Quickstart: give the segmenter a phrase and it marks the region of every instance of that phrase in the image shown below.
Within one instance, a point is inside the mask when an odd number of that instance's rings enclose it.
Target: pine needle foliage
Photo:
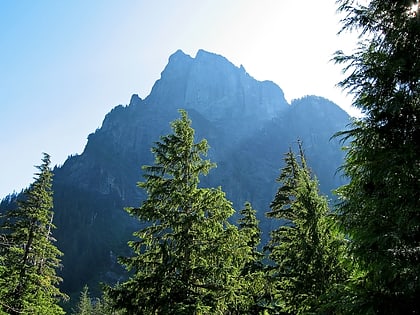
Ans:
[[[267,289],[268,283],[265,270],[264,261],[264,255],[260,249],[261,235],[261,231],[259,227],[259,221],[256,216],[257,212],[252,206],[250,202],[245,202],[244,207],[239,211],[240,216],[238,223],[240,235],[243,240],[242,242],[245,249],[244,256],[244,262],[241,268],[241,279],[243,280],[245,299],[240,314],[263,314],[266,309]]]
[[[24,199],[19,202],[17,208],[9,211],[4,216],[1,228],[2,241],[0,274],[0,309],[7,314],[64,314],[63,310],[58,303],[60,299],[67,299],[66,295],[60,292],[58,286],[62,279],[56,275],[56,271],[60,266],[60,258],[62,254],[53,243],[55,240],[52,236],[52,232],[55,227],[53,223],[53,209],[52,173],[50,169],[50,156],[44,153],[41,165],[36,168],[40,171],[35,174],[34,181],[24,193]]]
[[[416,314],[420,313],[420,201],[420,16],[419,1],[397,1],[373,0],[364,2],[345,0],[339,0],[339,11],[344,14],[342,31],[358,31],[360,41],[355,51],[348,55],[341,51],[336,53],[335,61],[343,66],[347,76],[339,85],[354,96],[354,105],[364,113],[363,118],[355,119],[349,131],[338,133],[339,138],[349,141],[343,172],[351,179],[349,183],[338,190],[341,202],[338,207],[342,227],[351,240],[351,251],[358,269],[348,291],[348,314]]]
[[[151,150],[155,156],[155,164],[143,167],[145,180],[138,185],[147,192],[148,197],[139,208],[128,208],[127,211],[147,225],[135,233],[136,240],[129,243],[134,253],[133,257],[125,257],[120,261],[133,273],[129,280],[107,290],[114,301],[115,308],[126,314],[236,314],[243,302],[241,296],[240,273],[244,248],[237,228],[228,222],[234,211],[221,188],[198,188],[199,176],[207,174],[214,164],[202,158],[207,154],[208,146],[206,140],[194,143],[194,131],[186,112],[181,110],[181,118],[171,123],[173,133],[162,137]]]
[[[330,293],[334,287],[346,279],[346,273],[341,260],[344,254],[344,237],[338,232],[328,206],[327,199],[319,194],[318,183],[309,170],[303,152],[302,146],[299,141],[299,157],[290,149],[285,156],[285,164],[277,180],[281,184],[271,204],[271,211],[267,212],[268,217],[278,220],[280,226],[272,232],[267,248],[269,252],[269,257],[273,262],[270,274],[274,289],[272,307],[275,314],[314,314],[321,313],[321,308],[326,312],[326,306]]]

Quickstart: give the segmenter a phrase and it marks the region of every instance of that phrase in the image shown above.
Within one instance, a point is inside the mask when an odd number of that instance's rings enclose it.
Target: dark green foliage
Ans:
[[[245,202],[244,207],[240,212],[240,217],[238,221],[241,236],[245,239],[245,243],[249,251],[250,261],[252,265],[257,264],[261,264],[261,262],[263,255],[259,250],[258,247],[260,245],[261,237],[261,231],[259,227],[259,222],[256,216],[257,211],[253,209],[251,204],[249,202]]]
[[[284,168],[277,180],[281,185],[271,205],[271,211],[267,213],[268,217],[277,219],[281,225],[271,233],[271,238],[267,247],[270,259],[274,262],[270,272],[273,288],[273,300],[271,305],[275,312],[287,314],[304,314],[315,313],[325,306],[330,291],[334,289],[334,286],[345,280],[346,274],[340,260],[343,255],[343,237],[338,234],[331,219],[326,198],[319,195],[318,184],[317,180],[312,178],[310,171],[306,163],[300,143],[299,142],[300,156],[298,161],[291,149],[286,155]]]
[[[246,202],[243,209],[240,212],[240,217],[238,221],[240,236],[242,237],[245,248],[244,258],[244,262],[241,268],[241,276],[245,290],[244,291],[244,302],[241,308],[240,314],[261,314],[265,310],[267,287],[268,284],[265,273],[265,269],[263,263],[264,256],[259,248],[261,239],[261,231],[259,227],[259,222],[256,217],[256,210],[254,210],[249,202]]]
[[[2,240],[0,267],[0,309],[9,314],[63,314],[64,312],[58,304],[59,298],[67,297],[60,292],[57,286],[62,281],[56,274],[56,270],[60,265],[60,259],[61,253],[53,243],[52,231],[55,227],[53,223],[53,193],[51,188],[52,182],[52,173],[49,167],[50,163],[50,156],[44,153],[43,164],[37,167],[39,170],[32,185],[24,193],[24,200],[20,201],[17,208],[6,213],[1,228],[1,242]]]
[[[139,208],[128,208],[128,212],[148,225],[134,234],[139,240],[128,242],[135,255],[120,260],[133,274],[128,281],[107,290],[114,302],[114,306],[125,314],[222,314],[229,311],[233,314],[240,309],[241,299],[240,268],[243,263],[245,247],[236,227],[227,222],[234,212],[230,203],[220,189],[198,188],[199,176],[206,175],[214,165],[201,157],[207,153],[208,147],[206,140],[194,144],[194,131],[185,111],[181,111],[182,117],[172,123],[173,134],[161,138],[151,150],[155,155],[155,165],[143,167],[146,180],[138,185],[146,190],[148,197]]]
[[[348,0],[339,0],[339,10],[347,16],[343,21],[343,30],[357,30],[361,35],[361,40],[356,51],[350,56],[338,51],[335,58],[336,62],[345,65],[344,71],[350,74],[340,85],[354,95],[354,105],[363,111],[364,116],[354,121],[351,130],[338,134],[344,139],[350,140],[345,163],[343,167],[344,172],[352,181],[338,190],[341,200],[338,209],[343,228],[351,239],[351,251],[358,269],[344,297],[348,314],[416,314],[420,313],[420,166],[420,15],[417,1],[399,1],[371,0],[364,6]]]

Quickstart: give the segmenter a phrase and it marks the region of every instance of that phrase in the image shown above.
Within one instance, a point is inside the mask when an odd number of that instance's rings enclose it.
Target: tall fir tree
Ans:
[[[265,275],[264,264],[263,265],[264,255],[260,249],[261,235],[261,231],[259,227],[259,221],[256,216],[257,211],[252,206],[250,202],[245,202],[244,207],[239,211],[240,216],[238,223],[240,235],[243,239],[242,243],[245,248],[243,264],[241,268],[241,277],[244,288],[245,299],[242,305],[240,314],[263,314],[266,307],[267,280]]]
[[[2,311],[8,314],[65,314],[57,302],[67,297],[59,291],[58,286],[62,279],[56,275],[56,271],[60,266],[60,258],[62,254],[53,243],[52,231],[55,227],[53,223],[53,209],[52,173],[50,169],[50,156],[44,152],[41,166],[37,166],[39,172],[35,175],[34,181],[24,193],[23,200],[19,202],[16,209],[8,211],[4,216],[1,231],[2,238],[6,243],[2,250],[0,285],[1,302],[0,307]]]
[[[339,11],[344,14],[342,31],[359,31],[360,41],[354,53],[347,55],[340,51],[335,54],[335,62],[344,65],[344,72],[350,74],[339,84],[354,97],[354,106],[360,109],[365,116],[354,120],[351,130],[337,134],[349,142],[343,170],[350,179],[349,183],[338,190],[341,200],[338,210],[344,231],[349,235],[354,264],[358,269],[347,291],[347,312],[353,314],[420,314],[420,101],[420,14],[418,1],[394,0],[373,0],[364,2],[339,0]]]
[[[256,210],[252,206],[250,202],[245,202],[244,207],[239,211],[240,217],[238,223],[240,234],[243,240],[243,243],[246,247],[246,256],[245,263],[243,269],[243,273],[251,272],[263,269],[262,268],[263,260],[264,255],[259,248],[261,240],[261,235],[262,233],[259,227],[259,221],[256,216]]]
[[[279,220],[279,228],[271,232],[271,237],[267,247],[269,251],[269,257],[274,263],[270,272],[274,288],[274,302],[272,306],[274,313],[289,314],[310,314],[327,312],[327,298],[335,286],[346,279],[346,273],[341,260],[344,253],[344,238],[333,225],[335,221],[331,220],[327,199],[319,194],[318,183],[311,173],[306,163],[301,144],[299,142],[299,150],[300,156],[298,160],[290,148],[285,157],[285,164],[277,180],[281,185],[278,190],[267,214],[268,217]]]
[[[147,225],[134,234],[138,239],[128,243],[134,252],[134,256],[121,259],[121,262],[133,273],[129,280],[113,288],[108,288],[108,293],[115,302],[114,306],[125,314],[223,314],[228,312],[235,313],[241,303],[240,268],[243,258],[241,239],[237,228],[227,221],[235,212],[220,188],[198,188],[199,176],[207,174],[214,164],[201,158],[207,153],[208,147],[206,139],[194,144],[194,130],[185,111],[181,111],[181,118],[171,123],[173,133],[164,137],[151,149],[155,156],[155,164],[151,166],[143,166],[145,181],[138,184],[149,195],[139,208],[127,208],[128,212]]]

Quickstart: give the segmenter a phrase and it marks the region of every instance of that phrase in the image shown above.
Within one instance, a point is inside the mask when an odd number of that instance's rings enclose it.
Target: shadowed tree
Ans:
[[[350,130],[337,135],[349,141],[343,172],[351,179],[349,183],[338,190],[341,200],[338,209],[343,229],[351,240],[350,249],[358,269],[347,291],[347,313],[352,314],[420,314],[420,122],[420,15],[418,1],[397,1],[375,0],[363,2],[344,0],[339,0],[339,11],[345,14],[342,31],[353,30],[360,32],[360,41],[353,55],[336,52],[335,61],[345,66],[344,71],[350,75],[339,84],[355,97],[353,104],[363,112],[364,117],[354,120]]]
[[[257,211],[253,209],[250,202],[245,202],[243,209],[240,212],[240,217],[238,221],[240,235],[243,239],[243,245],[245,246],[244,261],[241,274],[245,288],[244,293],[246,295],[245,302],[242,306],[240,314],[263,314],[264,310],[266,309],[265,304],[267,285],[263,261],[264,255],[259,248],[261,240],[261,231],[259,227],[259,222],[256,216]]]

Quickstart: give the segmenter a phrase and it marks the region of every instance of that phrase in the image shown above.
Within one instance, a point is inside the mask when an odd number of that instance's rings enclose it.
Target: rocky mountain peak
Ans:
[[[199,50],[194,58],[179,50],[170,56],[168,64],[161,74],[161,78],[156,83],[146,101],[163,108],[191,108],[197,111],[210,120],[215,121],[226,119],[235,120],[235,116],[242,121],[247,118],[267,120],[272,119],[288,106],[282,90],[272,82],[266,81],[257,81],[246,72],[243,66],[237,67],[224,57],[204,50]]]

